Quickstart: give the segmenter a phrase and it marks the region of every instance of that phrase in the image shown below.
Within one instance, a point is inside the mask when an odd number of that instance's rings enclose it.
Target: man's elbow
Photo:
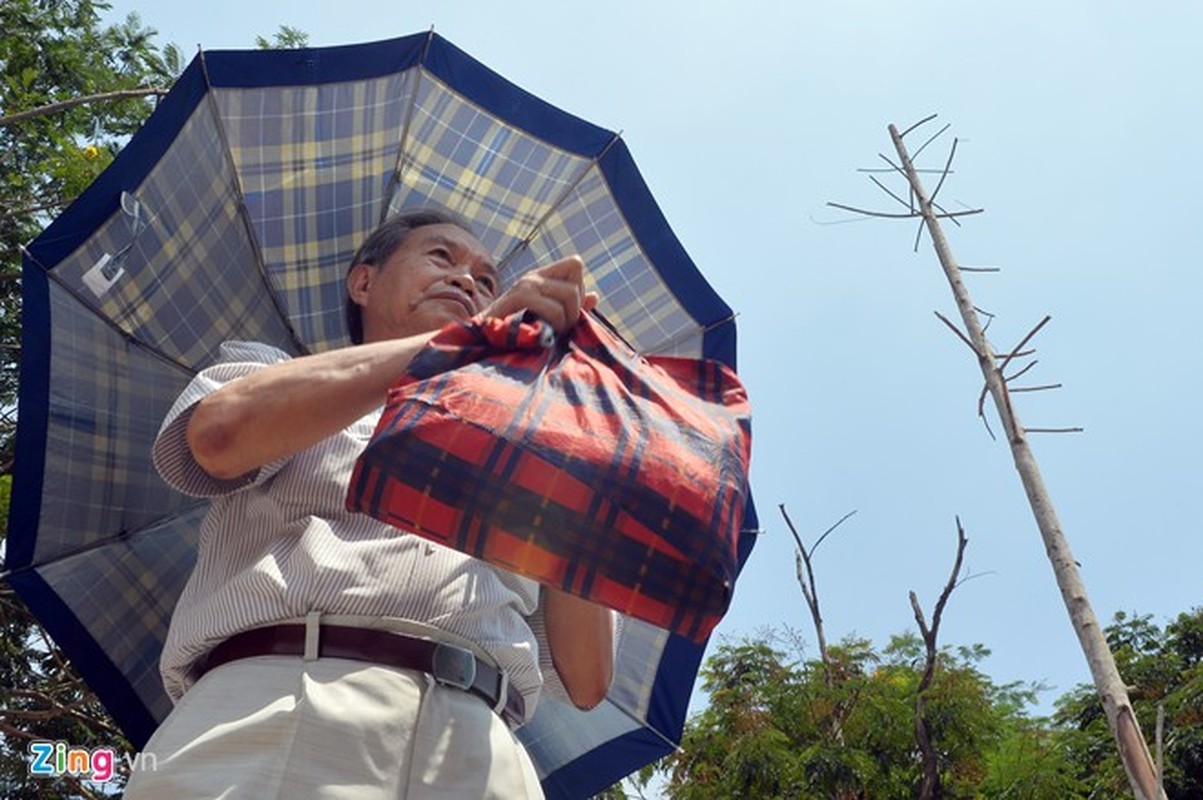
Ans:
[[[209,397],[201,400],[193,410],[187,425],[187,442],[193,458],[206,473],[217,480],[229,480],[238,477],[248,471],[236,461],[237,452],[236,443],[238,438],[229,416],[214,403],[208,402]]]
[[[562,669],[557,663],[556,668],[570,700],[578,709],[587,710],[594,708],[604,700],[609,690],[612,679],[612,664],[610,659],[604,659],[604,663],[595,663],[587,665],[580,665],[574,670]]]

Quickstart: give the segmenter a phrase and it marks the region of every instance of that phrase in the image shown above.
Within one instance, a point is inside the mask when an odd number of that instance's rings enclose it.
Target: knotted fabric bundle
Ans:
[[[736,545],[748,491],[750,412],[746,392],[734,373],[718,361],[638,356],[587,313],[570,333],[553,340],[545,323],[522,315],[500,318],[481,317],[444,327],[415,358],[391,392],[373,438],[357,462],[348,491],[347,507],[520,574],[698,641],[705,639],[729,606],[736,572]]]

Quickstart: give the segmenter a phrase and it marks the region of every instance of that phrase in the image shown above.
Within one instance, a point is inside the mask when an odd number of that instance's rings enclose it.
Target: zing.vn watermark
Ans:
[[[90,782],[103,783],[110,781],[116,776],[118,769],[117,752],[111,748],[90,748],[71,747],[62,741],[32,741],[28,746],[30,757],[29,774],[36,777],[56,777],[67,775],[78,777]],[[153,753],[136,753],[132,755],[122,751],[121,758],[130,771],[141,770],[153,771],[157,769],[157,761]]]

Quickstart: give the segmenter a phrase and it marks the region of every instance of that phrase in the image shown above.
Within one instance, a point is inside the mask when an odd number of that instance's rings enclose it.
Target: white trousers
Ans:
[[[233,661],[206,674],[184,696],[147,745],[125,792],[125,800],[183,800],[220,798],[258,800],[306,798],[372,800],[543,800],[542,791],[529,757],[503,721],[479,697],[439,684],[424,673],[341,659],[304,660],[299,657],[267,656]]]

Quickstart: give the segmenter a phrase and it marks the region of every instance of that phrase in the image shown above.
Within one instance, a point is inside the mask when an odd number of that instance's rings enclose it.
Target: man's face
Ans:
[[[382,266],[358,265],[349,274],[348,287],[352,300],[362,305],[365,342],[386,340],[436,330],[453,321],[468,318],[483,310],[494,298],[499,288],[497,272],[488,253],[473,235],[453,224],[436,224],[419,227],[411,231],[401,245]]]

